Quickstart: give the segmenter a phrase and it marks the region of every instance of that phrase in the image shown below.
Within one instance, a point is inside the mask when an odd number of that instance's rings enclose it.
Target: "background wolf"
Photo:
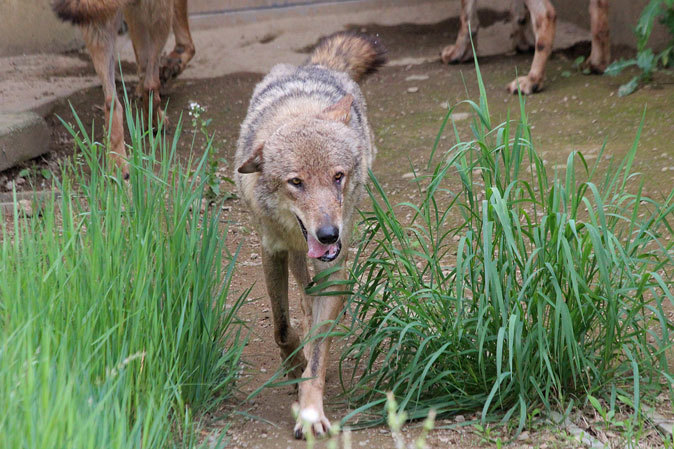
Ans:
[[[105,127],[110,126],[110,156],[121,169],[126,179],[128,175],[124,139],[123,110],[115,89],[115,69],[116,65],[115,42],[123,14],[128,27],[136,58],[139,80],[136,93],[143,101],[147,115],[152,100],[153,119],[157,124],[165,121],[161,107],[160,88],[163,83],[181,73],[196,52],[189,29],[187,0],[53,0],[52,9],[61,19],[79,25],[96,71],[101,81],[105,97]],[[172,28],[176,42],[174,49],[160,64],[161,53]]]
[[[299,385],[300,414],[315,418],[312,431],[320,435],[329,430],[330,424],[323,411],[323,391],[330,338],[319,338],[306,344],[303,351],[296,351],[300,339],[288,320],[288,267],[303,290],[310,280],[307,261],[312,263],[316,272],[346,261],[355,208],[362,195],[376,150],[372,133],[367,120],[365,101],[356,81],[385,63],[383,48],[378,41],[367,36],[342,32],[322,39],[304,66],[277,65],[255,88],[246,117],[242,125],[235,158],[237,170],[235,177],[241,195],[252,212],[262,243],[262,258],[267,290],[271,301],[275,329],[274,336],[292,376],[310,378]],[[305,334],[317,335],[327,330],[327,321],[335,320],[344,305],[342,296],[308,296],[302,292],[303,329]],[[295,436],[301,439],[304,430],[299,422],[295,425]],[[342,269],[331,278],[344,277]]]

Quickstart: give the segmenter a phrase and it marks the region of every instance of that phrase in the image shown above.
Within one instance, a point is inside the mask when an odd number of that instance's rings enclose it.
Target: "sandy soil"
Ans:
[[[571,150],[582,150],[591,161],[605,141],[609,155],[621,156],[630,148],[643,111],[646,106],[644,131],[635,168],[646,175],[646,191],[657,197],[669,194],[674,186],[674,150],[671,144],[674,90],[671,77],[657,77],[655,83],[626,98],[618,98],[615,91],[630,74],[617,78],[584,76],[572,67],[573,58],[590,50],[586,43],[555,54],[549,64],[546,87],[543,93],[527,98],[527,110],[537,148],[551,169],[564,163]],[[473,64],[448,67],[437,62],[438,49],[455,38],[456,17],[435,24],[371,25],[367,21],[351,22],[359,30],[378,34],[388,47],[392,64],[367,80],[363,87],[380,152],[373,169],[395,202],[416,198],[407,176],[412,166],[422,172],[448,104],[452,105],[467,98],[478,98]],[[316,30],[295,39],[287,31],[270,38],[246,35],[238,53],[233,51],[207,71],[217,58],[207,48],[208,33],[197,38],[198,56],[189,70],[167,89],[168,113],[173,131],[192,100],[206,108],[206,116],[213,119],[210,129],[215,132],[220,156],[231,162],[239,128],[253,89],[275,57],[288,56],[283,62],[301,62],[307,49],[321,34]],[[250,299],[241,312],[250,329],[250,340],[245,352],[246,368],[237,397],[244,398],[270,378],[279,366],[278,351],[273,341],[272,323],[261,270],[259,240],[251,230],[249,214],[238,200],[230,200],[223,205],[223,232],[227,232],[231,248],[244,241],[234,289],[240,291],[254,284]],[[247,414],[228,415],[230,448],[301,448],[306,444],[292,439],[291,403],[297,398],[292,387],[267,388],[249,402],[233,403],[207,416],[204,436],[222,431],[222,417],[234,408]],[[484,22],[488,24],[480,38],[481,66],[494,122],[502,122],[509,112],[516,118],[519,114],[518,98],[508,95],[504,86],[518,73],[527,71],[532,55],[499,56],[503,51],[489,50],[495,39],[489,30],[505,29],[503,11],[483,11]],[[48,120],[52,128],[52,154],[24,166],[36,168],[21,184],[39,188],[47,182],[39,174],[40,167],[56,167],[59,161],[72,154],[72,141],[56,117],[73,122],[70,103],[87,127],[101,124],[100,89],[94,86],[82,90],[78,85],[77,92],[52,104]],[[453,427],[435,431],[428,440],[432,448],[491,447],[472,426],[458,426],[456,418],[439,422],[439,427]],[[561,432],[550,428],[529,431],[511,447],[578,447]],[[65,63],[67,75],[54,75],[54,85],[68,84],[73,76],[93,85],[91,64],[81,55],[54,56],[54,64],[63,64],[62,57],[77,60],[76,66]],[[388,448],[394,446],[387,429],[377,428],[353,433],[354,447]],[[336,421],[351,410],[342,400],[328,400],[326,413]],[[328,376],[327,399],[340,393],[336,363],[330,364]],[[468,107],[460,107],[455,115],[460,136],[469,137]],[[0,191],[19,178],[17,170],[0,174]],[[455,136],[448,129],[440,141],[440,152],[450,149]],[[297,288],[291,285],[291,315],[298,317]],[[188,157],[191,139],[183,138],[180,143],[181,156]],[[565,46],[581,41],[586,34],[577,34]],[[333,362],[343,343],[338,342],[333,349]],[[185,123],[183,133],[193,133],[190,123]],[[198,152],[202,141],[197,137],[194,150]],[[272,55],[258,64],[259,55]],[[419,431],[410,425],[410,436]],[[41,96],[40,88],[35,89],[34,96]],[[127,88],[133,93],[133,81]]]

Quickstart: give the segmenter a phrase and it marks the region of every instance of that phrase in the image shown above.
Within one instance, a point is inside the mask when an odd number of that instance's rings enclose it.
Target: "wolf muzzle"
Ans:
[[[336,259],[341,252],[342,246],[339,236],[339,229],[333,225],[320,227],[316,233],[316,237],[309,233],[300,218],[296,216],[302,232],[307,242],[308,248],[307,256],[325,262],[330,262]]]

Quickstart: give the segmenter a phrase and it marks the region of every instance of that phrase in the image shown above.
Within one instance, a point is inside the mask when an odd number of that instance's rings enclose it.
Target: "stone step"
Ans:
[[[40,116],[33,112],[25,111],[27,112],[7,113],[0,113],[0,172],[19,163],[36,157],[43,154],[49,150],[50,135],[50,131],[44,119]]]

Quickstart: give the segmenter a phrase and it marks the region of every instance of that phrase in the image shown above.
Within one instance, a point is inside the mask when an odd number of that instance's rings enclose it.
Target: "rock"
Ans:
[[[20,162],[34,158],[48,151],[50,139],[50,131],[44,119],[38,115],[32,112],[23,112],[19,113],[4,113],[0,114],[0,172],[15,165]]]
[[[407,90],[408,93],[414,93],[418,92],[419,88],[415,86],[411,86],[413,87],[409,87]]]
[[[19,200],[17,210],[18,208],[19,213],[23,213],[25,216],[30,217],[33,215],[33,211],[32,202],[29,200],[23,199],[25,200]]]
[[[422,75],[410,75],[405,78],[405,81],[421,81],[428,80],[429,78],[429,76],[425,74],[420,74]]]
[[[467,119],[471,117],[471,114],[466,112],[454,112],[456,113],[452,113],[451,116],[452,120],[457,121],[459,121]]]

